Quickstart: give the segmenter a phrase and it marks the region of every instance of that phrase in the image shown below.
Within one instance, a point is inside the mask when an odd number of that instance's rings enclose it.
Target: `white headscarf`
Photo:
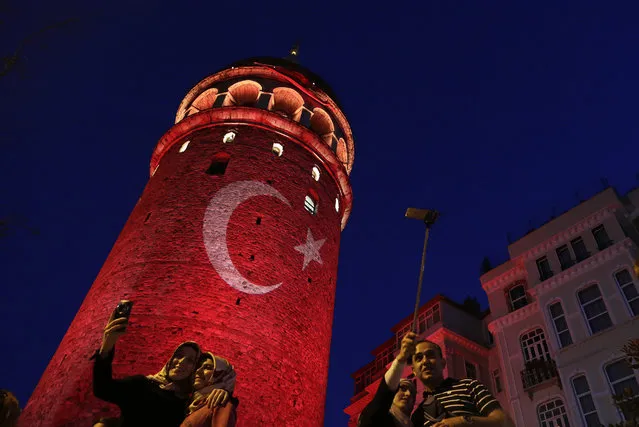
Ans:
[[[190,388],[181,387],[180,385],[175,383],[169,379],[169,374],[171,363],[175,357],[176,353],[183,347],[189,347],[195,349],[197,353],[196,362],[200,357],[201,351],[198,344],[192,341],[188,341],[180,344],[173,353],[171,357],[160,371],[154,375],[148,375],[147,378],[155,382],[159,383],[161,388],[177,392],[179,394],[187,394],[191,391]],[[195,368],[187,380],[187,384],[192,384],[195,371]]]
[[[214,366],[214,371],[209,382],[206,386],[194,392],[192,402],[188,409],[190,414],[196,411],[205,405],[207,396],[215,389],[222,389],[232,394],[235,386],[236,374],[232,365],[225,359],[208,352],[202,354],[203,359],[202,364],[208,359],[212,359]]]

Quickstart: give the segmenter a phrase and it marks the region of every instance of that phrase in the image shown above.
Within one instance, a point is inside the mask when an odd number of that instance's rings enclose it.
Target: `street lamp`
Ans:
[[[415,304],[412,328],[413,332],[418,333],[417,328],[417,315],[419,307],[422,285],[426,252],[430,229],[440,214],[435,210],[412,208],[408,208],[405,214],[406,218],[421,220],[425,225],[425,235],[419,277],[418,282],[417,295]]]

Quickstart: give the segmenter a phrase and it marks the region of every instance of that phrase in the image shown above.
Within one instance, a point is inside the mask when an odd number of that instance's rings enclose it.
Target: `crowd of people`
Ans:
[[[120,417],[98,419],[92,427],[124,427],[139,426],[170,427],[235,427],[239,402],[233,395],[237,375],[229,361],[210,352],[202,350],[197,343],[189,341],[180,344],[160,371],[154,375],[136,375],[118,379],[113,378],[112,365],[117,341],[127,331],[128,313],[121,314],[116,309],[105,326],[101,347],[94,355],[93,392],[96,397],[119,407]],[[452,427],[463,426],[510,427],[515,426],[485,386],[475,379],[462,379],[444,378],[443,373],[446,363],[440,347],[431,341],[417,339],[416,333],[410,332],[402,339],[399,353],[384,376],[371,402],[365,407],[358,420],[358,427]],[[16,425],[20,412],[18,401],[12,393],[0,389],[0,427],[11,427]],[[424,388],[423,400],[414,411],[417,389],[413,379],[401,378],[406,366],[411,366],[413,377],[421,382]]]
[[[117,340],[125,333],[128,322],[128,316],[119,316],[117,310],[112,315],[104,329],[102,344],[94,356],[93,381],[93,392],[96,397],[119,406],[120,414],[119,418],[108,418],[99,420],[93,427],[126,427],[147,425],[157,427],[235,427],[236,411],[239,401],[233,394],[235,386],[236,374],[232,366],[227,360],[212,353],[202,350],[197,343],[189,341],[179,345],[162,369],[154,375],[136,375],[118,379],[112,377],[112,364]]]

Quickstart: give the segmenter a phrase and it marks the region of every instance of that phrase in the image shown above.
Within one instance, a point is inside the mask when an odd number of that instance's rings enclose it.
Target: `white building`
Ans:
[[[488,326],[494,337],[498,366],[491,366],[494,374],[500,375],[504,390],[497,396],[519,426],[598,426],[621,421],[623,417],[613,404],[612,395],[629,386],[639,392],[638,374],[629,368],[620,349],[630,339],[639,337],[638,251],[639,237],[639,188],[620,198],[613,189],[609,188],[528,234],[508,247],[510,260],[483,275],[480,282],[488,296],[491,313]]]
[[[630,339],[639,337],[639,187],[622,197],[609,188],[529,233],[508,247],[510,259],[481,276],[480,281],[489,301],[490,313],[486,315],[438,295],[419,309],[419,335],[440,344],[447,362],[446,376],[474,377],[485,383],[519,427],[538,426],[542,427],[597,426],[623,421],[623,416],[613,404],[612,396],[629,386],[639,393],[639,372],[633,372],[620,349]],[[391,329],[395,335],[373,351],[374,360],[353,374],[356,392],[345,412],[350,415],[349,427],[354,427],[359,414],[372,398],[383,374],[398,351],[398,343],[411,326],[412,314]]]

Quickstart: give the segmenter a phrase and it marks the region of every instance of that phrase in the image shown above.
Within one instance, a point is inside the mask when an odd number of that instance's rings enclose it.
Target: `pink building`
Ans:
[[[489,301],[490,313],[485,316],[473,316],[465,309],[443,297],[437,297],[422,307],[419,313],[426,313],[437,305],[441,313],[437,321],[419,332],[442,346],[450,368],[446,374],[455,377],[474,376],[487,385],[518,426],[597,426],[623,421],[623,416],[612,403],[612,396],[629,386],[639,393],[639,373],[629,368],[620,349],[629,339],[639,337],[639,188],[621,196],[609,187],[508,246],[510,259],[481,276],[480,281]],[[348,426],[354,426],[358,415],[371,398],[391,357],[387,353],[396,351],[397,340],[410,326],[410,316],[394,328],[397,336],[374,351],[375,361],[355,373],[356,391],[345,412],[352,416]]]

